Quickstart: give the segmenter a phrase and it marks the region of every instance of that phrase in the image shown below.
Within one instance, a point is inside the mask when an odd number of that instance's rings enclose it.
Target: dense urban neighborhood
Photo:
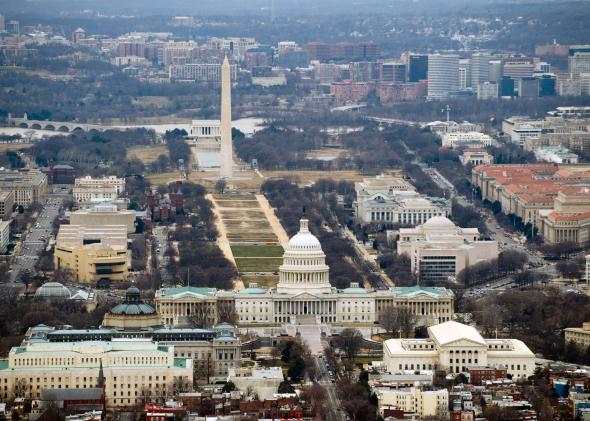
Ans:
[[[149,420],[501,421],[590,420],[590,32],[590,3],[583,1],[464,1],[234,0],[223,2],[174,0],[168,4],[133,0],[115,2],[60,0],[53,3],[5,0],[0,7],[0,420],[54,421]]]

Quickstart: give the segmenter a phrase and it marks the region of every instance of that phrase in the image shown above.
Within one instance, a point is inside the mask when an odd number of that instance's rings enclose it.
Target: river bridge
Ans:
[[[47,120],[43,120],[29,119],[26,112],[21,118],[11,116],[9,113],[7,120],[8,127],[18,127],[27,129],[46,130],[61,132],[65,132],[84,131],[88,132],[93,130],[98,131],[103,131],[111,128],[110,126],[106,126],[76,122],[67,122]]]

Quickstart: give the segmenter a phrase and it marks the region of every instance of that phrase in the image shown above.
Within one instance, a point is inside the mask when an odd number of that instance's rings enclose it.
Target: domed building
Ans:
[[[55,300],[66,300],[72,297],[71,291],[66,287],[62,284],[58,282],[47,282],[39,287],[35,293],[35,297],[40,299]]]
[[[411,269],[421,281],[436,282],[443,282],[455,276],[464,269],[479,262],[490,260],[498,257],[498,246],[496,241],[485,241],[479,240],[480,234],[477,228],[465,228],[457,227],[454,223],[444,216],[437,216],[431,218],[422,225],[412,228],[400,228],[400,236],[397,246],[398,254],[405,254],[411,257]]]
[[[144,303],[141,299],[139,288],[132,286],[127,289],[125,300],[121,303],[111,309],[104,317],[102,325],[104,327],[117,328],[127,330],[136,330],[140,329],[161,327],[161,320],[154,307]]]
[[[277,293],[283,294],[296,293],[303,291],[319,294],[330,293],[332,289],[329,280],[329,268],[325,263],[325,255],[321,247],[319,240],[309,231],[307,219],[300,220],[300,231],[288,241],[288,245],[283,257],[283,263],[279,268],[279,282],[277,286]]]
[[[156,292],[155,303],[164,323],[170,326],[181,326],[183,318],[196,312],[205,313],[218,322],[222,313],[234,313],[238,324],[247,325],[279,325],[289,323],[311,324],[320,323],[343,325],[351,323],[372,326],[378,318],[381,311],[390,307],[403,306],[409,308],[417,317],[420,323],[428,326],[451,320],[454,310],[454,296],[451,290],[440,287],[397,287],[379,290],[363,288],[360,281],[351,283],[350,288],[338,289],[330,285],[329,268],[325,262],[325,256],[318,238],[311,233],[306,219],[301,219],[299,232],[290,239],[283,256],[283,263],[279,269],[279,281],[276,287],[271,289],[260,288],[256,283],[252,283],[246,288],[236,291],[228,291],[188,286],[177,288],[162,288]]]

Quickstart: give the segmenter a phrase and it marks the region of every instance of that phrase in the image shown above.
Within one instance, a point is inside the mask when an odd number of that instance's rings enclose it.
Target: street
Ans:
[[[21,240],[21,247],[14,259],[11,266],[10,279],[13,284],[19,281],[19,277],[23,270],[27,270],[32,273],[37,260],[43,249],[46,247],[48,240],[52,233],[52,224],[55,218],[59,213],[63,200],[61,197],[50,196],[45,205],[39,212],[36,222],[32,222],[31,226],[27,232],[23,233]]]
[[[158,267],[160,271],[163,283],[165,284],[171,279],[166,268],[169,262],[169,257],[164,255],[168,246],[168,232],[169,228],[166,226],[156,226],[153,230],[153,236],[154,240],[151,246],[156,248],[156,252]]]
[[[340,402],[337,396],[334,383],[332,383],[332,377],[330,374],[323,357],[321,358],[314,354],[314,361],[316,366],[317,372],[316,378],[318,383],[325,388],[327,396],[327,414],[321,414],[323,418],[329,421],[344,421],[348,418],[341,408]]]

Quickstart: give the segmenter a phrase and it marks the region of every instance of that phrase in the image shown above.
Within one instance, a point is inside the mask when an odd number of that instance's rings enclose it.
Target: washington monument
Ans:
[[[221,134],[220,157],[220,178],[232,178],[233,162],[232,132],[231,103],[231,88],[230,65],[227,56],[226,56],[221,67]]]

